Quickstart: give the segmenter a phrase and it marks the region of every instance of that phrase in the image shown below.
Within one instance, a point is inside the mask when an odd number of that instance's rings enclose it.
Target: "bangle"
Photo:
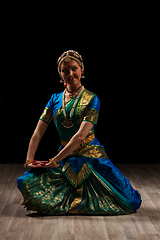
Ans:
[[[27,160],[23,165],[26,169],[27,165],[33,162],[33,160]]]
[[[50,163],[55,167],[56,167],[56,168],[60,166],[60,165],[53,160],[53,158],[49,159]]]

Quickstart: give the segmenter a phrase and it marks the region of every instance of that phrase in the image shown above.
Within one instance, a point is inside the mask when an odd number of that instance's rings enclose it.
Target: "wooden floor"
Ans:
[[[157,164],[151,164],[145,165],[141,164],[137,165],[131,164],[126,165],[124,164],[115,164],[120,170],[130,181],[133,187],[138,190],[141,194],[143,202],[141,207],[136,214],[120,216],[46,216],[41,216],[31,211],[27,211],[21,206],[22,198],[20,191],[16,188],[16,179],[23,174],[24,170],[23,166],[18,164],[1,164],[0,167],[0,240],[78,240],[124,240],[131,239],[160,240],[160,166]]]

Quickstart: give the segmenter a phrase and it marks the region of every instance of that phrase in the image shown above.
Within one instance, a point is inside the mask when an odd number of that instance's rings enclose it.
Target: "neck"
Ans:
[[[73,85],[67,84],[67,89],[72,92],[73,91],[77,90],[81,85],[82,87],[81,82],[77,83],[79,84]]]

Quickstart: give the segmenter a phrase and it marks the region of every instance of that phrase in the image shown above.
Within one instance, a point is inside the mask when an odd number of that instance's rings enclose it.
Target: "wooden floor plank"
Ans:
[[[21,207],[22,200],[22,196],[16,185],[16,179],[23,174],[24,170],[22,165],[16,164],[2,164],[0,167],[0,240],[46,240],[100,240],[130,240],[134,239],[143,240],[160,240],[160,168],[159,164],[118,164],[116,165],[119,169],[130,181],[133,187],[140,192],[143,200],[141,208],[135,214],[116,216],[62,216],[43,216],[32,211],[26,211],[22,205]]]

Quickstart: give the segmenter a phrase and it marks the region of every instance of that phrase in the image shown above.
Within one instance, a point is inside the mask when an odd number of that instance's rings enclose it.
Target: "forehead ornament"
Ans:
[[[65,62],[69,62],[70,60],[70,56],[69,58],[68,50],[64,59]]]
[[[69,62],[70,60],[71,59],[67,56],[64,60],[65,62]]]

